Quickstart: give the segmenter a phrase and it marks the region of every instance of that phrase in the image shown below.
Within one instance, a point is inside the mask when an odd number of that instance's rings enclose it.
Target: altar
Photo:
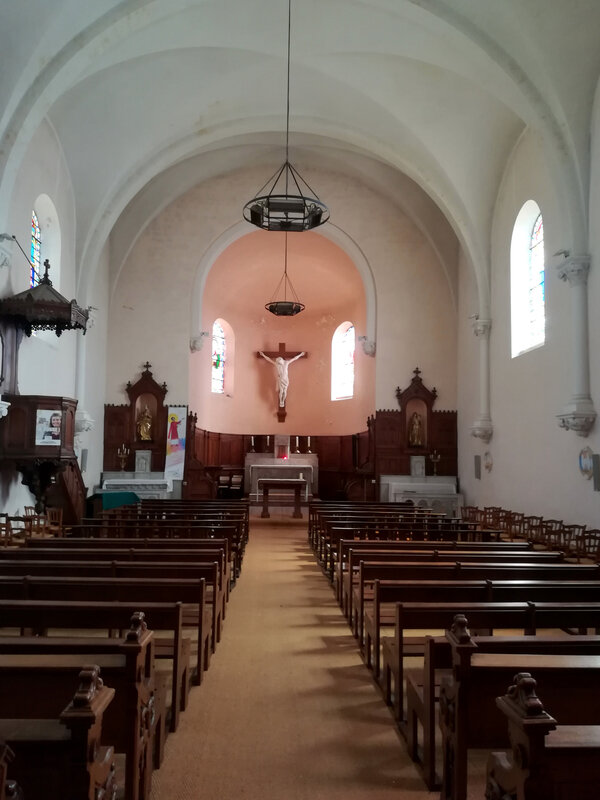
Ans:
[[[380,482],[380,502],[404,502],[411,501],[415,506],[444,512],[448,517],[458,517],[463,503],[463,496],[457,492],[457,480],[455,476],[395,475],[381,475]]]
[[[310,495],[316,495],[318,491],[318,455],[311,453],[290,453],[287,458],[275,458],[273,453],[247,453],[245,459],[245,480],[244,485],[248,488],[249,498],[258,500],[261,495],[261,489],[260,480],[265,479],[293,479],[306,481],[305,500]]]
[[[117,472],[102,472],[101,489],[116,492],[133,492],[141,499],[168,499],[173,497],[173,479],[165,478],[163,473],[151,472],[134,472],[121,471]]]

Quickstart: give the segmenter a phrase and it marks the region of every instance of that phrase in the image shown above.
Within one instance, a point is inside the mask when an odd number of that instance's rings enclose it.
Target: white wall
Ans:
[[[564,247],[567,231],[563,230],[556,187],[551,182],[545,164],[542,142],[534,133],[526,132],[517,145],[508,164],[498,198],[493,225],[491,263],[492,326],[490,344],[491,370],[491,413],[494,429],[490,444],[470,441],[466,427],[470,420],[461,420],[461,484],[469,504],[494,505],[573,523],[584,523],[596,527],[599,521],[600,495],[593,492],[591,483],[579,472],[578,453],[585,446],[597,447],[597,433],[586,439],[558,428],[556,416],[572,395],[571,288],[557,278],[556,268],[562,257],[553,257],[554,253]],[[546,274],[546,341],[544,345],[513,359],[510,346],[510,244],[515,220],[523,204],[533,198],[541,208],[544,222]],[[483,468],[480,482],[473,477],[473,453],[491,453],[494,468],[489,473]],[[469,390],[461,389],[461,417],[465,408],[473,414],[473,402],[468,393],[475,383],[468,380]],[[477,350],[468,345],[467,359],[470,365],[463,374],[477,374]],[[461,295],[472,291],[463,271],[461,277]],[[461,336],[461,362],[465,349]]]
[[[70,300],[75,294],[76,277],[75,250],[75,212],[71,182],[62,151],[51,126],[45,122],[36,133],[25,156],[17,178],[15,192],[10,204],[10,218],[2,223],[2,232],[15,234],[26,253],[29,254],[31,212],[38,197],[44,193],[50,198],[56,210],[60,227],[61,252],[60,275],[56,288]],[[43,394],[75,397],[76,353],[78,333],[64,332],[60,338],[49,332],[41,332],[28,338],[24,337],[20,348],[18,381],[20,394]],[[0,270],[0,294],[4,296],[25,290],[29,284],[29,267],[15,243],[10,246],[11,268]],[[12,513],[22,510],[24,504],[31,504],[32,497],[28,489],[20,484],[20,474],[11,471],[3,473],[0,483],[0,506]],[[42,238],[42,262],[45,257]],[[39,220],[43,230],[45,220]]]

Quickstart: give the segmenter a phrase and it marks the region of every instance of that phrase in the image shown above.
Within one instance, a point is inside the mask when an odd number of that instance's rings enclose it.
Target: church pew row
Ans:
[[[86,603],[104,601],[133,604],[142,609],[152,603],[172,603],[181,602],[183,606],[183,626],[194,628],[198,644],[198,681],[202,675],[202,670],[209,667],[213,639],[212,628],[213,612],[207,607],[205,579],[129,578],[33,576],[4,576],[0,581],[0,599],[19,600],[65,601]]]
[[[465,549],[465,545],[457,540],[445,541],[426,541],[415,543],[411,541],[392,541],[385,539],[340,539],[337,557],[334,567],[332,580],[338,602],[342,607],[342,593],[343,577],[348,567],[348,555],[351,550],[355,552],[385,550],[403,552],[414,549],[433,551],[436,550],[443,551],[460,550]],[[488,550],[497,550],[501,547],[505,547],[507,551],[518,551],[522,553],[533,550],[531,543],[523,542],[500,543],[496,542],[470,542],[467,549],[474,552],[484,552]]]
[[[600,582],[600,568],[596,565],[579,565],[567,563],[548,563],[524,560],[523,562],[506,562],[499,555],[495,560],[493,552],[491,558],[483,560],[465,558],[460,561],[445,561],[440,558],[437,562],[425,560],[401,563],[393,561],[360,561],[357,580],[349,599],[349,623],[362,648],[364,641],[364,620],[365,604],[372,599],[374,580],[411,581],[429,581],[500,580],[539,580],[546,581],[569,580],[591,580]]]
[[[339,527],[372,528],[371,523],[376,523],[383,528],[397,526],[405,522],[411,522],[416,529],[420,529],[429,524],[433,525],[444,518],[443,514],[426,509],[421,509],[394,503],[388,504],[347,504],[340,506],[322,503],[314,503],[309,505],[309,542],[313,550],[317,552],[321,546],[320,541],[326,535],[327,527]]]
[[[600,726],[583,724],[585,716],[577,717],[576,724],[563,724],[564,717],[558,721],[548,714],[536,692],[537,682],[530,673],[518,673],[505,695],[495,700],[507,723],[510,752],[492,753],[488,759],[485,796],[489,800],[502,800],[507,797],[516,797],[520,800],[562,800],[567,797],[582,800],[596,800],[600,783]]]
[[[223,612],[225,600],[224,590],[219,586],[219,568],[217,562],[202,563],[198,562],[170,562],[94,561],[0,559],[0,592],[8,579],[21,576],[26,579],[42,577],[53,578],[118,578],[149,581],[180,580],[204,581],[204,603],[211,613],[211,648],[213,653],[221,636]]]
[[[384,664],[382,675],[382,689],[386,700],[393,703],[394,715],[398,723],[404,722],[404,660],[405,656],[424,655],[424,638],[416,650],[412,647],[406,631],[443,631],[456,615],[464,614],[474,628],[488,632],[504,629],[519,630],[528,635],[532,635],[541,630],[564,631],[568,629],[600,629],[600,601],[596,602],[462,602],[453,602],[409,602],[396,604],[396,621],[393,638],[383,638]]]
[[[103,733],[118,753],[125,754],[125,796],[134,800],[145,800],[149,797],[153,760],[154,732],[157,717],[153,665],[153,633],[147,629],[142,614],[136,614],[123,640],[29,637],[0,638],[0,709],[5,730],[0,733],[12,747],[11,739],[3,734],[11,728],[7,720],[22,719],[38,720],[57,717],[69,698],[72,686],[84,663],[93,663],[99,666],[107,682],[115,690],[116,700],[105,712],[103,719]]]
[[[441,800],[466,800],[468,787],[467,757],[469,749],[507,747],[508,739],[505,718],[496,713],[495,698],[503,695],[516,676],[526,672],[534,675],[544,688],[544,699],[555,715],[565,725],[596,727],[596,743],[600,724],[600,705],[589,700],[596,696],[600,673],[600,655],[548,655],[536,653],[480,653],[470,636],[449,631],[447,635],[452,649],[452,673],[441,681],[439,704],[443,762]]]
[[[347,569],[342,583],[341,602],[343,612],[353,626],[354,632],[362,643],[362,622],[364,618],[364,606],[372,596],[373,581],[379,577],[377,565],[381,564],[381,569],[386,571],[380,578],[394,578],[390,574],[396,567],[418,562],[423,564],[430,563],[434,565],[464,565],[468,564],[529,565],[533,566],[563,563],[563,553],[550,551],[513,551],[505,547],[483,551],[464,549],[454,549],[447,551],[435,549],[431,550],[407,549],[400,552],[396,550],[355,550],[351,548],[348,555]],[[361,571],[361,564],[365,565]]]
[[[423,665],[422,669],[411,668],[406,674],[406,725],[405,729],[408,753],[420,769],[429,791],[440,790],[441,779],[436,768],[436,736],[439,687],[442,679],[450,675],[452,666],[452,653],[450,643],[446,636],[435,637],[427,635],[425,642]],[[473,636],[472,641],[477,648],[477,653],[525,653],[579,655],[600,655],[600,636],[570,636],[563,638],[538,634],[525,636]],[[459,624],[464,631],[468,624],[463,614],[453,620],[451,630],[455,631]]]
[[[51,538],[26,540],[24,547],[16,551],[12,549],[8,553],[18,552],[22,558],[35,557],[40,550],[44,557],[50,557],[50,550],[59,552],[88,551],[94,555],[89,557],[103,557],[106,550],[120,553],[119,559],[143,560],[142,555],[147,553],[153,557],[164,554],[164,560],[178,560],[178,553],[185,552],[185,559],[206,558],[207,553],[216,552],[214,560],[224,560],[224,585],[228,600],[229,590],[232,586],[235,571],[230,550],[230,544],[227,538],[203,539],[198,540],[121,538],[70,537],[66,539]],[[87,554],[80,558],[88,558]]]
[[[67,544],[71,538],[91,538],[154,539],[158,541],[166,540],[170,542],[223,539],[228,539],[228,550],[234,563],[234,573],[236,577],[240,575],[244,549],[239,525],[207,524],[207,525],[181,520],[114,520],[108,525],[102,520],[84,520],[78,525],[71,526],[67,529],[65,541]]]
[[[92,601],[0,600],[0,642],[16,628],[24,634],[32,633],[37,636],[82,636],[84,632],[96,631],[103,632],[108,639],[113,632],[123,630],[125,621],[138,612],[139,604],[135,603]],[[156,685],[163,691],[170,685],[170,698],[163,725],[168,724],[171,731],[176,731],[180,714],[186,707],[190,684],[199,685],[202,679],[202,647],[198,652],[195,670],[191,663],[191,640],[185,633],[183,621],[183,607],[181,602],[163,603],[144,601],[145,619],[155,634],[154,645]],[[156,757],[159,765],[163,739],[159,739]]]
[[[331,580],[339,557],[341,542],[346,539],[353,539],[359,541],[370,540],[374,541],[407,542],[413,546],[447,543],[467,547],[473,544],[481,544],[498,545],[502,544],[499,531],[481,531],[473,528],[461,527],[455,527],[450,530],[424,527],[418,528],[409,522],[385,528],[377,526],[369,526],[357,527],[353,525],[343,526],[334,526],[328,529],[318,554],[318,558],[322,567]]]
[[[14,712],[17,716],[8,719],[0,718],[0,731],[3,768],[0,772],[2,783],[2,797],[29,800],[40,797],[50,800],[68,800],[78,798],[102,798],[112,800],[123,795],[124,787],[117,779],[114,747],[109,744],[103,729],[104,715],[114,702],[115,689],[104,684],[97,665],[83,665],[78,674],[71,672],[69,676],[69,700],[66,707],[54,709],[43,719],[41,707],[37,712],[40,718],[33,720],[20,718],[21,709]],[[53,693],[52,674],[47,668],[39,677],[44,680],[32,680],[27,695],[27,702],[38,708],[38,695]],[[6,780],[8,771],[10,779]]]
[[[199,576],[207,578],[208,592],[208,600],[212,603],[212,585],[214,564],[217,564],[217,588],[215,594],[220,610],[221,618],[225,619],[227,602],[229,595],[229,573],[224,550],[220,549],[165,549],[145,549],[110,547],[106,546],[95,548],[68,548],[63,541],[63,547],[31,548],[23,548],[0,551],[0,573],[16,571],[18,562],[23,565],[21,574],[27,574],[27,566],[31,563],[31,574],[52,574],[52,563],[56,564],[56,570],[64,569],[63,564],[74,561],[88,564],[87,570],[90,575],[93,566],[97,566],[96,574],[105,574],[107,562],[116,565],[109,573],[114,575],[126,570],[125,564],[132,564],[131,570],[136,570],[135,565],[139,565],[138,571],[145,565],[156,565],[153,571],[157,574],[162,567],[165,571],[164,578],[177,573],[177,564],[181,565],[181,577],[191,577],[187,575],[194,566],[205,567],[205,574]]]
[[[321,516],[315,529],[312,546],[318,560],[326,571],[330,559],[335,560],[337,553],[339,538],[385,538],[399,540],[440,540],[489,541],[500,536],[489,530],[483,531],[475,526],[463,523],[459,526],[455,521],[432,514],[399,512],[362,512],[332,517],[327,514]]]

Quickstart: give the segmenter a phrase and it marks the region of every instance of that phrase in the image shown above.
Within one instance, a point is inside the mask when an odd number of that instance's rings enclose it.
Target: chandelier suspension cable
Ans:
[[[288,27],[287,50],[287,75],[286,108],[286,139],[285,160],[286,164],[289,164],[289,132],[290,110],[290,68],[291,36],[291,0],[288,0]],[[286,169],[285,188],[285,193],[288,194],[288,172]],[[286,259],[287,257],[287,232],[286,234]]]
[[[286,115],[285,160],[282,166],[263,186],[255,196],[244,205],[243,216],[250,223],[264,230],[273,231],[294,231],[299,232],[311,230],[325,223],[329,218],[329,210],[312,189],[289,160],[290,126],[290,87],[291,65],[291,0],[288,1],[287,50],[286,79]]]

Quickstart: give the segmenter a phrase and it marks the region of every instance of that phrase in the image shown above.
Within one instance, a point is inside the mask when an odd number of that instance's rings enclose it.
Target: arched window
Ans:
[[[38,282],[40,277],[41,261],[41,242],[42,244],[41,230],[36,212],[33,209],[31,219],[31,241],[30,260],[31,264],[30,273],[30,287],[35,286]]]
[[[512,235],[511,246],[511,347],[512,357],[545,344],[545,270],[543,218],[538,204],[531,200],[525,203],[516,220]]]
[[[355,329],[351,322],[343,322],[335,331],[332,338],[331,396],[331,400],[351,399],[354,393],[354,365],[355,343]]]
[[[226,347],[226,339],[224,330],[218,319],[213,323],[212,340],[212,359],[211,382],[211,391],[214,393],[224,393],[225,377]]]

